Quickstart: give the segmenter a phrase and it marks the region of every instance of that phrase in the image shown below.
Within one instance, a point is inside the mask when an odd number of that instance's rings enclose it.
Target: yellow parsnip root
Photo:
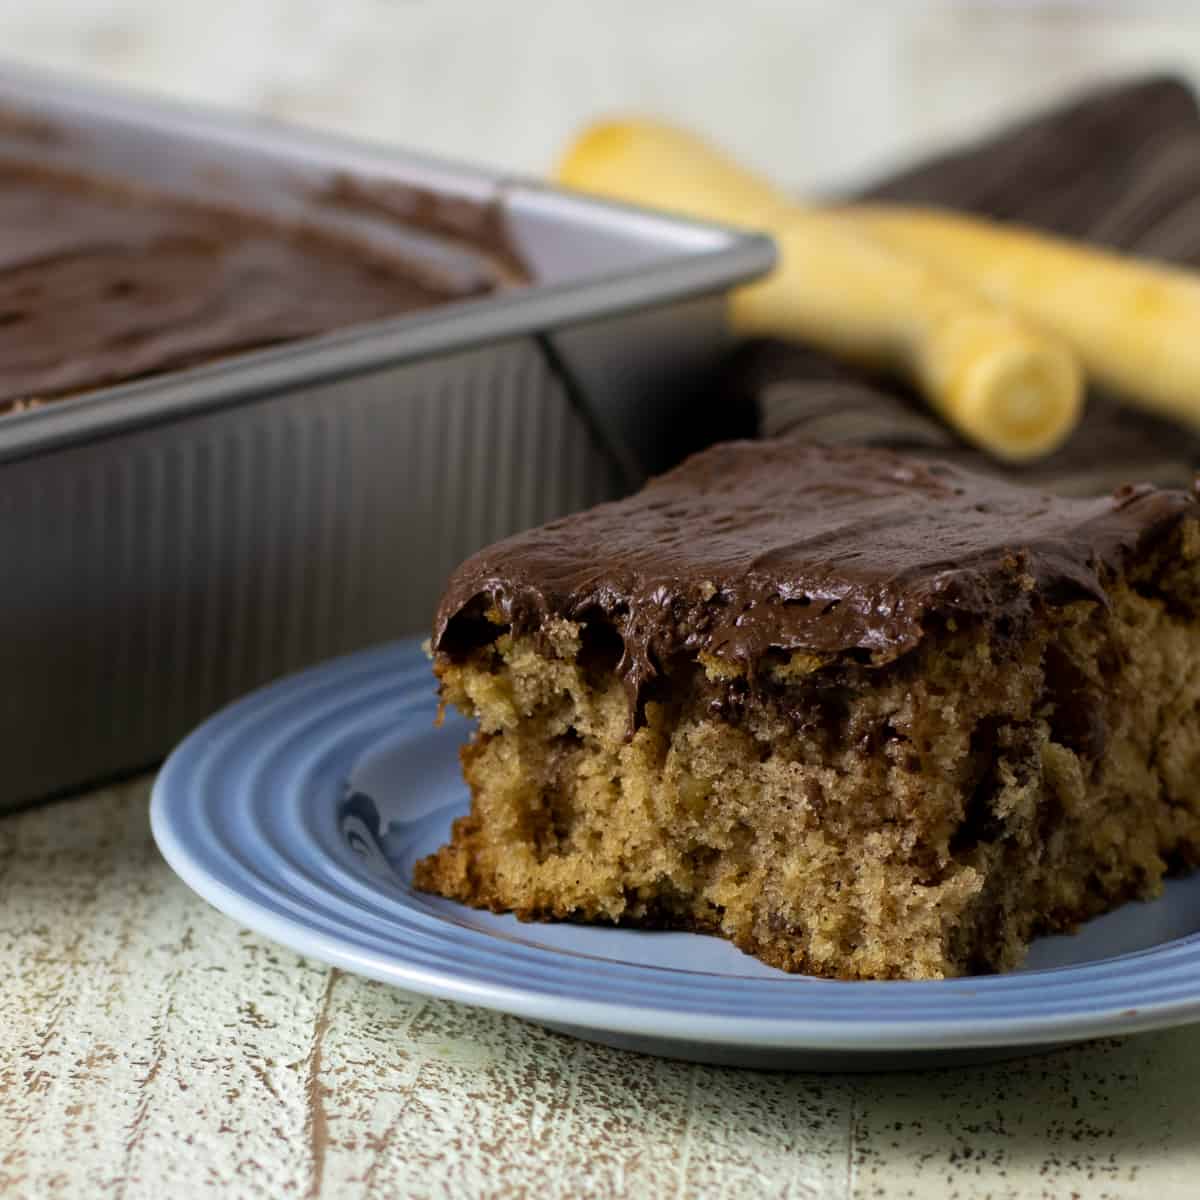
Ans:
[[[768,279],[736,291],[731,302],[731,320],[738,331],[799,337],[841,356],[902,375],[921,390],[935,410],[973,442],[999,456],[1014,460],[1030,459],[1055,448],[1079,420],[1082,384],[1076,361],[1059,342],[951,281],[915,257],[894,251],[838,214],[802,206],[688,133],[665,125],[641,120],[598,124],[576,141],[558,170],[560,182],[581,190],[772,233],[779,247],[780,263]]]
[[[920,258],[945,276],[971,286],[994,303],[1031,320],[1069,345],[1089,376],[1143,406],[1200,428],[1200,277],[1196,273],[1155,264],[1046,235],[942,211],[847,206],[844,217],[897,252]]]

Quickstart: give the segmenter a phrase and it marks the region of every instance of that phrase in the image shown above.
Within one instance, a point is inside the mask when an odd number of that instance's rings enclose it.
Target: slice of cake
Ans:
[[[479,721],[462,761],[473,799],[446,846],[417,865],[417,887],[528,919],[563,919],[712,932],[784,970],[848,978],[934,978],[1013,967],[1035,933],[1064,929],[1133,897],[1154,896],[1165,873],[1200,863],[1200,505],[1187,493],[1128,486],[1103,499],[1066,499],[882,451],[787,442],[725,444],[696,457],[631,497],[511,538],[469,559],[449,581],[432,640],[443,699]]]

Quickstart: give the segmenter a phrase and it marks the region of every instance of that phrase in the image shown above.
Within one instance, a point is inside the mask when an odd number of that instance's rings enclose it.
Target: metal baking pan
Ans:
[[[0,69],[0,158],[47,162],[303,221],[335,222],[363,237],[410,238],[405,228],[371,213],[331,212],[327,199],[332,179],[406,187],[499,208],[509,237],[534,274],[533,285],[57,402],[0,419],[0,520],[4,783],[0,810],[154,764],[194,724],[232,698],[286,672],[364,645],[427,628],[442,581],[461,558],[498,537],[619,494],[675,458],[697,385],[727,344],[722,293],[770,268],[774,251],[768,240],[592,200],[466,167],[256,122],[184,109],[4,67]],[[416,237],[412,253],[441,253]]]

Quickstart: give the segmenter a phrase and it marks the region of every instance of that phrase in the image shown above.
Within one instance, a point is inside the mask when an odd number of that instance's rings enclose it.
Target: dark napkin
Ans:
[[[1200,267],[1200,110],[1191,91],[1175,78],[1153,77],[1095,91],[981,141],[943,155],[877,183],[857,195],[863,199],[950,208],[1036,228],[1175,263]],[[763,436],[804,436],[827,442],[894,446],[951,459],[1069,494],[1099,493],[1130,480],[1187,486],[1200,459],[1200,436],[1130,407],[1091,388],[1081,425],[1058,452],[1023,468],[999,464],[965,445],[902,386],[840,365],[821,353],[792,342],[760,340],[746,344],[734,357],[725,376],[725,394],[738,407],[755,404]]]

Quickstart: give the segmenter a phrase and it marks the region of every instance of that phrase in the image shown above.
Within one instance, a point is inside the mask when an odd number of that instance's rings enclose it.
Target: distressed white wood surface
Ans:
[[[767,1074],[666,1062],[573,1041],[514,1019],[410,995],[306,961],[219,916],[173,876],[152,845],[147,819],[148,779],[0,819],[0,1192],[18,1197],[397,1197],[762,1196],[851,1199],[941,1196],[1193,1199],[1200,1176],[1200,1118],[1194,1091],[1200,1072],[1200,1027],[1097,1044],[999,1066],[922,1074],[845,1077]]]

